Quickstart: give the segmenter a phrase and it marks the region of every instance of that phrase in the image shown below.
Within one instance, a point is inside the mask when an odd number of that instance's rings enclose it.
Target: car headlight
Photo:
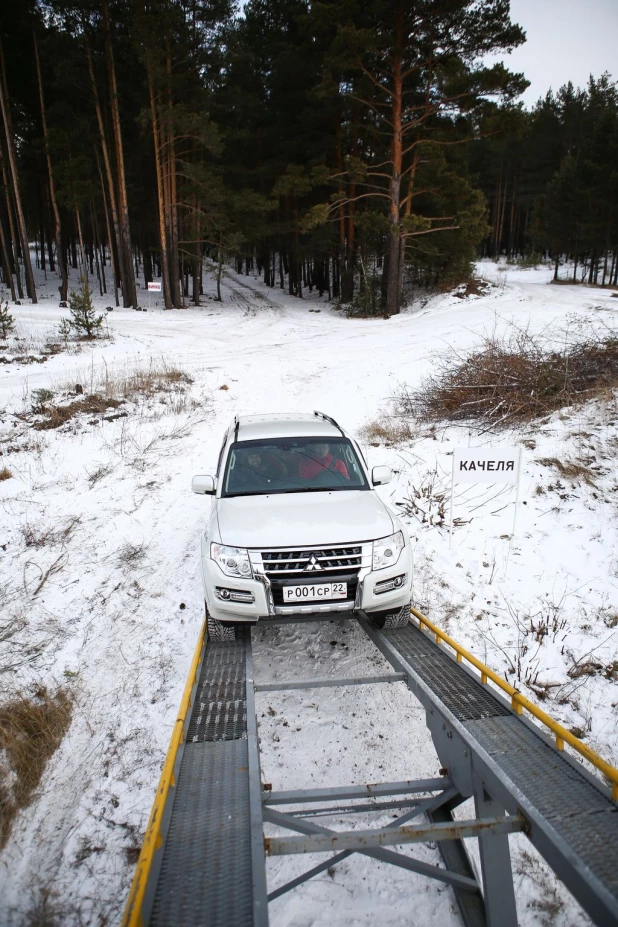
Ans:
[[[402,530],[390,536],[373,542],[373,571],[378,570],[396,564],[399,558],[401,552],[405,545]]]
[[[249,558],[248,550],[239,548],[212,543],[211,546],[211,559],[215,561],[226,575],[234,577],[242,577],[244,578],[252,576],[252,570]]]

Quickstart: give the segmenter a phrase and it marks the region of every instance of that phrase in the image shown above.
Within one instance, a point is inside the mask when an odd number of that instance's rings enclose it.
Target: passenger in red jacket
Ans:
[[[345,462],[339,458],[335,459],[330,451],[329,444],[325,442],[311,445],[307,458],[301,463],[299,471],[302,478],[311,479],[324,470],[335,471],[343,476],[345,480],[349,480],[350,476]]]

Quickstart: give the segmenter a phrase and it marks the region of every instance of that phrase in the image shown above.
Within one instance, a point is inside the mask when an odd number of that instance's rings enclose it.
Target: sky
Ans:
[[[511,19],[522,27],[527,34],[527,42],[505,57],[505,65],[511,70],[524,73],[531,85],[521,99],[529,109],[551,87],[555,90],[570,80],[576,86],[585,86],[591,73],[597,77],[607,70],[618,82],[618,0],[511,0]]]

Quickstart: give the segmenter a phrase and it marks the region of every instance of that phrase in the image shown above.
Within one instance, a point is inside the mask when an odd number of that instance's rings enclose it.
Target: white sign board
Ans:
[[[512,538],[515,534],[516,522],[519,501],[522,448],[482,448],[459,448],[454,450],[453,455],[450,509],[450,525],[449,548],[452,542],[453,522],[453,509],[454,487],[455,483],[504,483],[516,485],[517,489],[514,508]]]
[[[162,286],[161,282],[149,282],[148,285],[148,291],[151,292],[161,292],[162,288]]]
[[[454,457],[453,476],[454,482],[477,483],[496,483],[500,482],[516,484],[519,478],[521,448],[499,448],[495,449],[483,448],[460,448],[454,450]]]

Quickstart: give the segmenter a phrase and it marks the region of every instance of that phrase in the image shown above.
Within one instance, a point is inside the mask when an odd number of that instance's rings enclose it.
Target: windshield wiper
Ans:
[[[326,492],[337,491],[340,489],[344,489],[347,487],[301,487],[294,489],[290,489],[279,491],[283,494],[294,493],[317,492]]]
[[[274,494],[272,490],[257,490],[259,491],[245,492],[241,492],[227,493],[222,496],[222,498],[243,497],[254,496],[268,494]]]

